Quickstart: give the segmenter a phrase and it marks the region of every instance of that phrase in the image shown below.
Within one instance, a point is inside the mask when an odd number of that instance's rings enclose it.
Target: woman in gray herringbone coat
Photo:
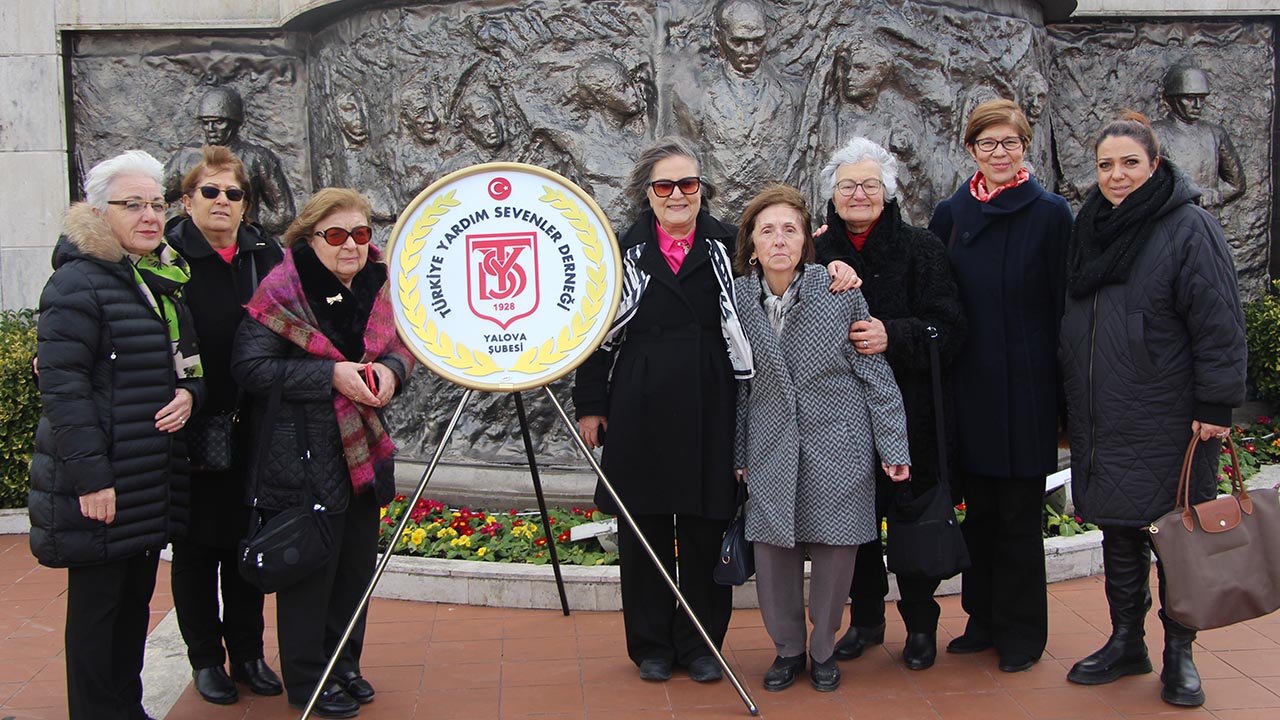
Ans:
[[[755,358],[755,376],[739,387],[735,461],[750,490],[752,504],[747,519],[746,538],[754,543],[760,609],[778,655],[763,680],[766,691],[788,688],[807,661],[802,573],[806,552],[811,559],[810,616],[814,626],[808,641],[812,685],[822,692],[836,689],[841,676],[832,652],[859,545],[876,537],[874,472],[878,460],[893,481],[904,481],[910,474],[905,412],[892,370],[882,356],[859,354],[846,339],[851,322],[869,317],[861,292],[830,293],[825,269],[811,263],[815,255],[809,212],[798,190],[774,184],[751,200],[740,223],[735,263],[742,276],[735,281],[737,310]]]

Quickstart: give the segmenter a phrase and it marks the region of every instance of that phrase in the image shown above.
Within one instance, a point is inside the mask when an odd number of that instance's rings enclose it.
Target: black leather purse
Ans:
[[[723,536],[719,562],[713,571],[713,580],[720,585],[738,586],[743,585],[755,573],[754,558],[752,544],[745,539],[746,503],[746,483],[739,480],[737,492],[737,512]]]
[[[261,475],[255,474],[253,493],[254,498],[248,533],[239,545],[238,570],[244,579],[262,592],[268,594],[290,587],[322,567],[331,556],[333,543],[331,525],[324,506],[315,501],[310,479],[311,472],[305,472],[304,504],[269,516],[265,519],[257,507]],[[259,460],[263,456],[279,410],[283,381],[282,372],[278,372],[274,382],[263,428],[264,437],[258,442]],[[303,462],[309,462],[310,454],[307,438],[305,410],[298,405],[296,416],[297,451]]]
[[[928,327],[932,371],[937,440],[939,457],[937,484],[918,495],[909,482],[900,485],[886,514],[887,530],[886,559],[889,571],[904,577],[949,578],[967,569],[971,563],[963,535],[952,504],[946,450],[946,436],[939,352],[937,346],[937,329]]]

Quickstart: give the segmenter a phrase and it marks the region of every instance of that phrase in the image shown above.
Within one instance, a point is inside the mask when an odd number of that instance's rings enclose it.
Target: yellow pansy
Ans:
[[[427,532],[422,528],[417,528],[410,534],[410,542],[415,545],[421,545],[423,541],[427,536]]]

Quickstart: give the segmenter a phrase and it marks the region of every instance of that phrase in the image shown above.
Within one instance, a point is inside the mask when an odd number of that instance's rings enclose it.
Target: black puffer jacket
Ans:
[[[270,512],[303,505],[308,482],[314,499],[333,513],[345,511],[353,487],[336,418],[332,380],[335,361],[312,354],[248,316],[240,325],[232,355],[232,373],[240,385],[255,396],[251,427],[263,456],[254,459],[250,472],[250,502],[254,501],[253,486],[257,485],[257,506]],[[310,307],[322,331],[349,360],[358,362],[363,351],[363,333],[376,295],[387,278],[387,269],[371,250],[369,261],[347,289],[325,268],[307,246],[301,244],[291,251]],[[377,468],[373,488],[378,504],[385,505],[394,495],[393,465],[387,462],[385,468]],[[278,376],[282,384],[280,406],[268,429],[269,397]],[[407,369],[394,358],[384,356],[377,360],[395,373],[403,390]],[[277,267],[272,273],[286,272],[288,264]],[[344,299],[331,303],[325,299],[337,296]]]
[[[1150,236],[1145,242],[1125,283],[1104,285],[1091,295],[1068,299],[1060,336],[1060,357],[1064,373],[1072,451],[1072,490],[1076,508],[1085,519],[1102,525],[1145,526],[1172,508],[1181,460],[1189,442],[1193,419],[1225,426],[1231,423],[1231,409],[1244,401],[1247,351],[1235,270],[1220,225],[1194,202],[1201,192],[1188,178],[1177,172],[1172,196],[1158,213]],[[1193,478],[1193,502],[1212,497],[1219,443],[1202,444]]]
[[[179,437],[155,430],[155,414],[173,399],[177,384],[166,326],[140,295],[124,252],[105,222],[84,204],[68,210],[65,235],[54,250],[54,272],[41,295],[38,331],[38,363],[43,412],[37,428],[29,502],[31,551],[42,564],[53,567],[96,564],[125,558],[164,546],[185,524],[187,482],[185,448]],[[110,525],[83,517],[78,497],[110,487],[115,488],[116,518]],[[181,386],[191,391],[198,407],[203,395],[203,382],[183,379]]]
[[[844,223],[828,200],[827,231],[816,239],[817,260],[822,266],[839,259],[852,266],[863,280],[861,290],[872,316],[883,322],[889,341],[885,356],[897,380],[906,409],[912,464],[912,480],[925,490],[936,482],[938,467],[938,447],[927,327],[937,328],[948,428],[952,425],[950,363],[964,345],[967,325],[944,245],[932,232],[903,222],[897,200],[887,201],[882,215],[870,233],[862,251],[858,251],[849,240]],[[949,431],[949,456],[954,450],[954,433]]]

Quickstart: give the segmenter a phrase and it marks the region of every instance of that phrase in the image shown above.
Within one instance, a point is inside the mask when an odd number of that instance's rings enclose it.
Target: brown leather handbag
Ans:
[[[1229,437],[1225,440],[1233,462],[1232,494],[1194,505],[1189,504],[1192,461],[1199,439],[1193,435],[1181,468],[1175,508],[1148,527],[1165,575],[1164,613],[1180,624],[1199,630],[1221,627],[1268,614],[1280,607],[1280,499],[1275,488],[1246,489],[1242,481],[1236,450]]]

